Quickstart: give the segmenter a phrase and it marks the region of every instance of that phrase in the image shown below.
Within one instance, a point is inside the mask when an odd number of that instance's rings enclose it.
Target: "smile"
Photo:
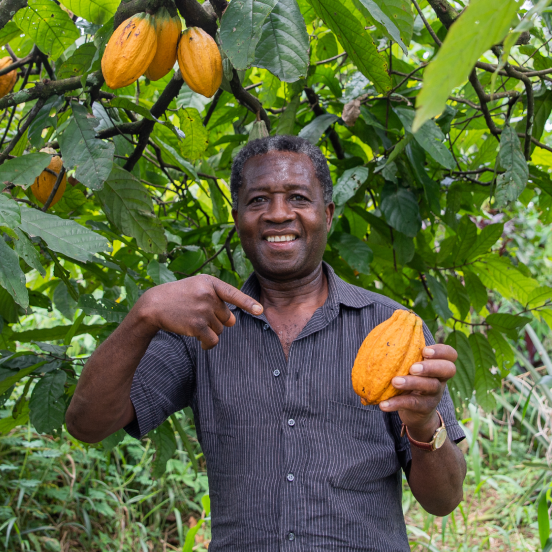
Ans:
[[[294,235],[284,235],[280,236],[269,236],[265,239],[269,242],[290,242],[296,240],[296,236]]]

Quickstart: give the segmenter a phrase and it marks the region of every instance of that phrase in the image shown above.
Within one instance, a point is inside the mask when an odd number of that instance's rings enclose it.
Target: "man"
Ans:
[[[412,492],[427,511],[440,516],[450,513],[460,502],[466,465],[455,443],[464,436],[455,419],[445,382],[455,374],[456,351],[443,344],[425,348],[423,361],[412,366],[409,376],[393,379],[393,386],[408,392],[376,406],[362,406],[351,385],[351,371],[357,351],[368,333],[401,306],[385,297],[345,283],[322,260],[334,211],[332,184],[326,160],[319,149],[298,137],[276,136],[251,142],[241,150],[234,163],[231,180],[234,221],[243,247],[255,271],[240,291],[210,276],[202,275],[152,288],[141,297],[119,328],[98,348],[85,367],[66,417],[69,431],[82,441],[97,442],[120,428],[139,438],[163,422],[171,413],[191,405],[207,464],[212,511],[212,552],[351,551],[401,552],[409,550],[401,504],[401,467],[405,470]],[[425,327],[426,344],[434,341]],[[409,434],[400,437],[403,422]]]

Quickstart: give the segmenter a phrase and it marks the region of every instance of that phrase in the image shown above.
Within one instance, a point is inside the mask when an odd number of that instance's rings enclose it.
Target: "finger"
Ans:
[[[221,335],[224,329],[224,326],[219,319],[215,316],[213,316],[211,320],[209,322],[209,326],[217,336]]]
[[[392,385],[397,389],[404,391],[414,391],[423,395],[436,395],[442,392],[443,384],[438,379],[429,377],[406,376],[404,377],[396,377],[392,379]]]
[[[219,337],[209,326],[205,325],[197,331],[195,336],[200,342],[203,350],[207,350],[211,349],[217,345],[219,341]]]
[[[410,374],[417,376],[436,378],[442,381],[446,381],[454,377],[456,370],[455,364],[447,360],[433,359],[431,360],[424,360],[413,365],[410,369]]]
[[[439,404],[439,399],[432,395],[407,394],[394,397],[379,404],[380,409],[386,412],[391,412],[401,410],[406,410],[423,415],[428,415]]]
[[[223,324],[228,327],[230,327],[234,325],[236,321],[234,314],[230,310],[224,301],[220,300],[215,307],[215,314],[218,320]]]
[[[222,300],[234,305],[256,316],[260,315],[263,311],[263,307],[255,300],[234,287],[220,280],[213,278],[213,286],[217,294]]]
[[[449,345],[441,344],[438,344],[425,347],[422,352],[424,358],[438,359],[442,359],[447,360],[452,362],[456,361],[458,355],[455,349]]]

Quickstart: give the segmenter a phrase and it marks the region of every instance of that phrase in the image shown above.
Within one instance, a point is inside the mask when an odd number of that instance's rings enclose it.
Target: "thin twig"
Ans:
[[[416,9],[426,28],[432,37],[436,44],[440,47],[442,44],[441,40],[439,38],[425,17],[417,1],[415,0],[411,0],[414,5]]]
[[[65,167],[62,165],[60,172],[58,174],[56,181],[52,190],[49,196],[41,210],[44,212],[49,208],[60,186],[62,181],[65,174]]]

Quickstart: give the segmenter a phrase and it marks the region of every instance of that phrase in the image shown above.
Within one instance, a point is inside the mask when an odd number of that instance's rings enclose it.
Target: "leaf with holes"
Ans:
[[[112,300],[103,298],[99,299],[95,299],[91,294],[86,294],[79,297],[77,306],[83,310],[87,315],[100,315],[108,322],[112,322],[121,323],[128,313],[128,308],[125,306]]]
[[[342,173],[333,189],[333,200],[337,207],[344,205],[347,201],[353,197],[359,188],[366,180],[369,174],[369,170],[366,167],[360,166],[345,171]]]
[[[96,54],[97,49],[93,42],[89,42],[81,45],[76,50],[67,60],[63,62],[57,70],[56,75],[58,79],[63,79],[82,75],[90,66]]]
[[[521,148],[521,144],[516,132],[510,125],[506,125],[501,133],[499,156],[499,163],[506,172],[497,177],[495,194],[497,206],[501,207],[510,202],[516,200],[525,188],[529,177],[529,170],[523,153]]]
[[[201,117],[197,109],[193,108],[183,108],[178,113],[180,121],[180,127],[186,137],[180,142],[180,150],[183,156],[191,160],[196,160],[202,156],[209,144],[209,135],[207,129],[203,126]]]

